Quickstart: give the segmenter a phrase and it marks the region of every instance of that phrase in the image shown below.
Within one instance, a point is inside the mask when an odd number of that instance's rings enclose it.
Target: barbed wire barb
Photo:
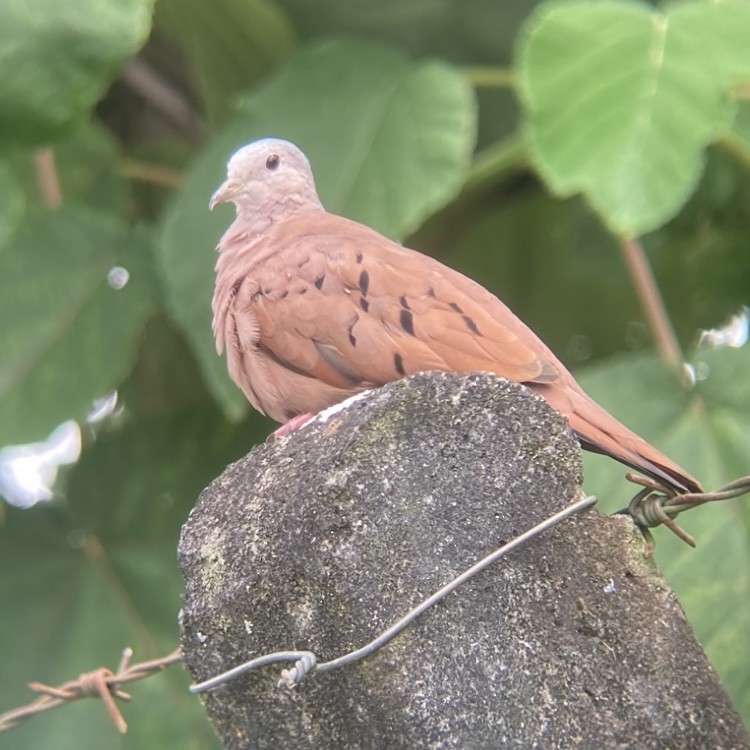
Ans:
[[[132,696],[120,689],[121,685],[139,680],[162,671],[167,667],[182,660],[182,654],[179,648],[164,657],[146,661],[131,665],[130,661],[134,651],[129,647],[124,649],[116,673],[104,667],[81,674],[78,678],[53,687],[39,682],[30,682],[27,687],[31,690],[42,695],[27,705],[0,714],[0,733],[17,727],[34,716],[78,699],[87,698],[100,698],[104,704],[110,718],[119,732],[124,734],[127,730],[127,724],[114,699],[130,701]]]
[[[689,493],[679,493],[648,477],[627,473],[626,478],[630,481],[643,487],[633,498],[624,512],[629,514],[641,529],[651,548],[653,548],[653,538],[648,530],[663,524],[681,539],[692,547],[696,546],[694,539],[673,520],[681,513],[707,503],[716,502],[739,497],[750,492],[750,476],[741,477],[711,492]]]

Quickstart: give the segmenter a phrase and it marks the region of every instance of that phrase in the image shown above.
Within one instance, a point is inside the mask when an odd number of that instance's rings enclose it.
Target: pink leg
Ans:
[[[305,413],[296,416],[280,426],[270,435],[270,439],[278,439],[289,434],[304,424],[314,416],[314,413]]]

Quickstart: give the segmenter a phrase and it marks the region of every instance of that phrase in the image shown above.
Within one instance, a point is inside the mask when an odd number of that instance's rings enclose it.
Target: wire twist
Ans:
[[[670,487],[665,486],[653,479],[630,473],[626,475],[628,480],[643,487],[633,498],[628,506],[627,511],[644,533],[652,547],[653,539],[648,529],[663,525],[692,547],[696,546],[694,539],[673,520],[681,513],[706,503],[735,498],[750,492],[750,476],[741,477],[711,492],[689,493],[681,493]]]
[[[291,688],[297,685],[309,674],[315,669],[317,662],[317,658],[315,654],[311,652],[303,652],[303,655],[295,663],[293,668],[282,671],[280,679],[277,686]]]

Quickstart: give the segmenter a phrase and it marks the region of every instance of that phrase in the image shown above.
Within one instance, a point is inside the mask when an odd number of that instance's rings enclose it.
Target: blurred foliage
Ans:
[[[595,398],[711,486],[750,472],[749,348],[698,349],[698,330],[717,326],[750,300],[750,47],[750,4],[745,0],[675,5],[663,10],[635,2],[499,2],[495,0],[217,0],[126,0],[116,3],[7,0],[0,7],[0,362],[0,445],[40,441],[62,420],[77,419],[83,430],[83,458],[58,479],[55,501],[24,510],[0,503],[1,711],[29,700],[25,681],[59,682],[102,664],[114,667],[125,644],[134,646],[137,660],[165,654],[176,642],[181,582],[174,558],[179,529],[204,485],[266,435],[271,424],[248,409],[213,350],[210,329],[213,247],[232,216],[228,208],[208,214],[207,203],[234,148],[261,135],[293,138],[310,156],[323,200],[331,210],[359,219],[468,273],[497,293],[555,349]],[[750,505],[741,501],[691,512],[683,523],[700,545],[693,551],[659,530],[656,554],[738,708],[750,722]],[[179,667],[167,673],[131,687],[136,700],[124,709],[131,731],[121,740],[93,702],[61,709],[0,738],[0,747],[217,747]],[[618,249],[622,235],[642,237],[678,337],[700,378],[690,389],[650,351],[652,340]],[[628,503],[621,465],[592,455],[586,459],[586,486],[612,511]],[[92,401],[116,389],[121,407],[102,424],[85,422]],[[126,284],[113,283],[112,270],[126,269]]]

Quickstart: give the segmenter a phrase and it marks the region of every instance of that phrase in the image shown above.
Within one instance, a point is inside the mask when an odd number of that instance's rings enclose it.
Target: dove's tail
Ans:
[[[581,391],[568,394],[571,411],[566,414],[571,427],[578,437],[583,447],[590,451],[608,455],[626,465],[653,478],[680,493],[691,492],[702,492],[702,488],[695,478],[643,439],[622,424]]]

